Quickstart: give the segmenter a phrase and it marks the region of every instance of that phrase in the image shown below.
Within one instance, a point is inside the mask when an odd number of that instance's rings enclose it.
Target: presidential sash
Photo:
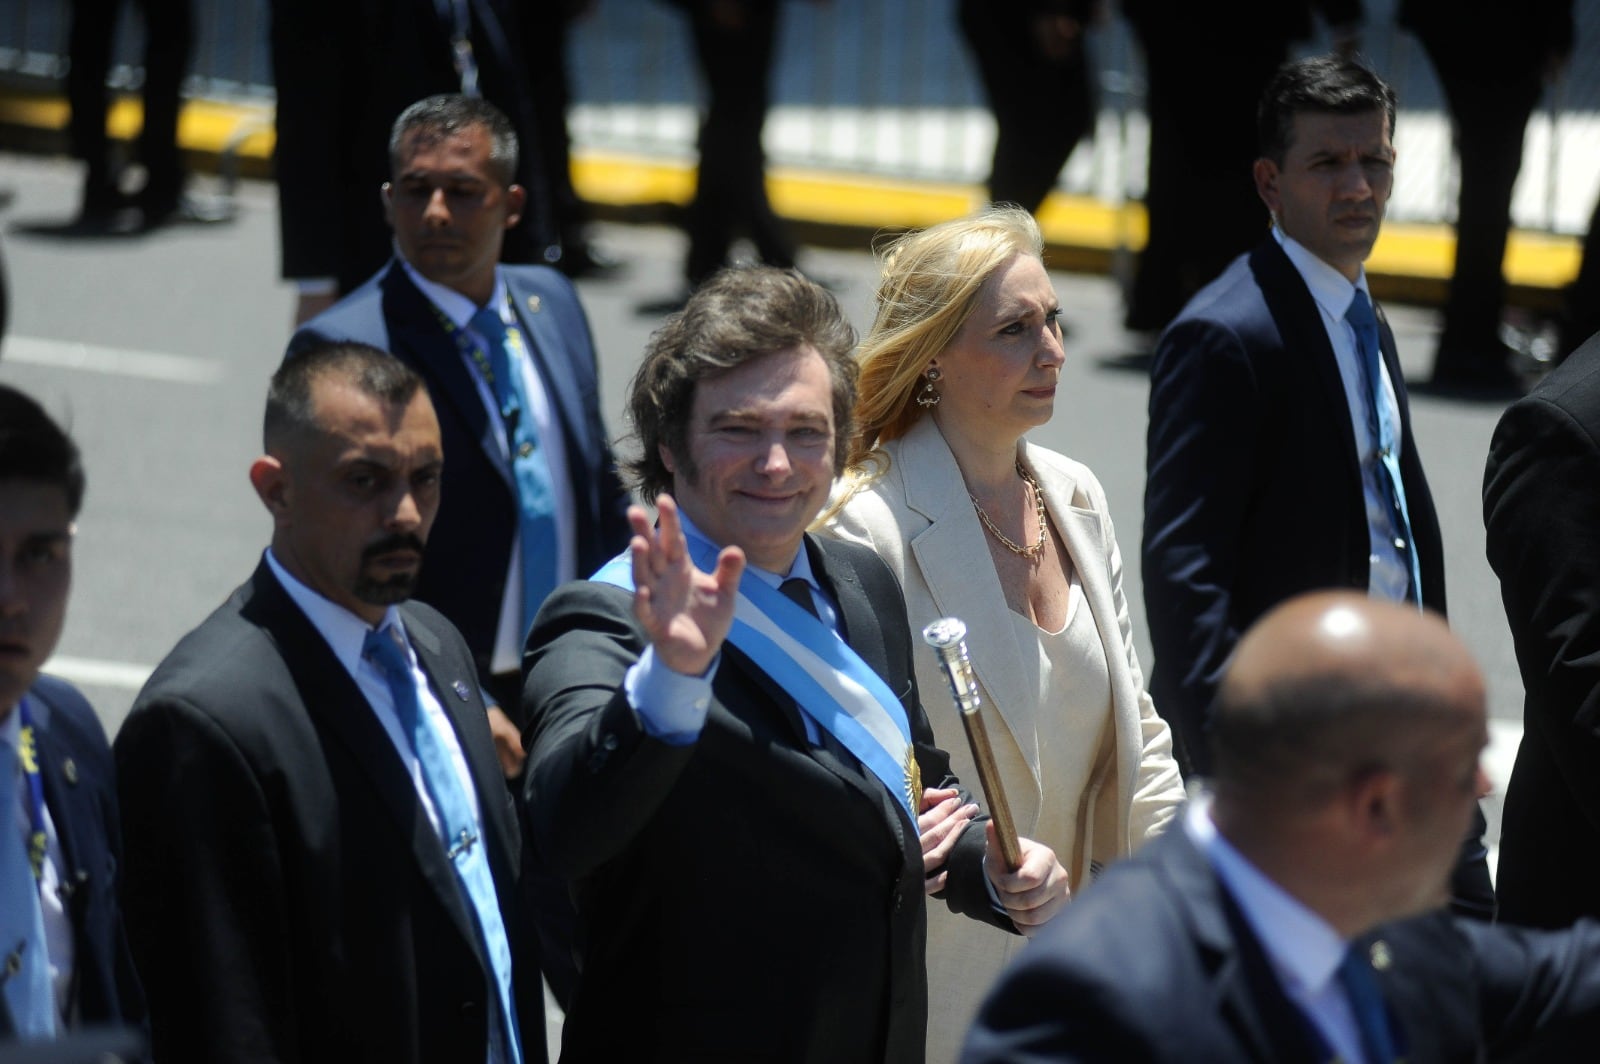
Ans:
[[[893,795],[915,832],[922,787],[908,721],[902,704],[877,673],[828,626],[746,569],[740,581],[734,619],[727,639],[793,698],[802,711],[855,756]],[[633,591],[631,556],[625,552],[604,565],[590,579]],[[688,545],[691,558],[705,572],[715,571],[717,548],[691,540]]]

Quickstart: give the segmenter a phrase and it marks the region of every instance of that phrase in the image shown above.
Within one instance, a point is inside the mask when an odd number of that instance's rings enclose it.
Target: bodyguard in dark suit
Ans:
[[[1483,496],[1488,558],[1498,577],[1525,689],[1524,732],[1505,798],[1497,888],[1503,920],[1535,926],[1560,928],[1580,916],[1600,916],[1600,642],[1600,372],[1600,339],[1590,339],[1525,398],[1508,407],[1495,432],[1486,467]]]
[[[830,294],[795,273],[761,267],[718,274],[655,334],[632,388],[630,408],[642,448],[632,470],[660,510],[659,528],[635,507],[631,547],[592,581],[568,584],[548,600],[528,640],[525,695],[531,716],[526,799],[541,847],[570,882],[587,932],[581,982],[564,1024],[564,1055],[584,1060],[922,1061],[926,1010],[924,891],[938,892],[953,908],[1007,927],[1037,928],[1065,903],[1065,873],[1049,849],[1027,841],[1015,874],[985,860],[985,829],[976,827],[918,701],[902,595],[888,567],[870,551],[805,535],[840,468],[854,397],[853,334]]]
[[[336,344],[305,352],[274,375],[266,413],[266,454],[251,465],[251,483],[274,519],[273,543],[252,577],[162,661],[115,741],[127,852],[125,897],[134,952],[149,992],[156,1058],[164,1062],[236,1060],[536,1062],[544,1059],[541,996],[534,942],[518,901],[519,832],[493,749],[470,652],[442,615],[409,599],[438,504],[442,463],[438,424],[419,377],[387,354],[363,345]]]
[[[1363,263],[1376,239],[1393,181],[1393,92],[1376,75],[1350,60],[1329,56],[1286,63],[1264,93],[1255,184],[1274,221],[1270,236],[1196,296],[1157,344],[1150,391],[1143,552],[1144,592],[1155,656],[1151,687],[1158,708],[1174,727],[1187,772],[1204,775],[1210,768],[1205,736],[1216,686],[1242,632],[1271,606],[1305,590],[1351,587],[1445,611],[1443,552],[1437,519],[1412,432],[1406,391],[1391,332],[1368,294]],[[1488,916],[1493,906],[1484,850],[1475,832],[1464,851],[1458,901]]]
[[[62,633],[71,579],[74,524],[85,486],[76,445],[30,398],[0,384],[0,1044],[14,1039],[54,1041],[84,1027],[143,1027],[146,1009],[126,938],[118,897],[122,844],[111,755],[101,725],[84,697],[67,683],[38,673]]]
[[[1437,616],[1347,592],[1306,595],[1273,610],[1245,636],[1229,669],[1216,708],[1214,793],[1189,804],[1182,825],[1102,875],[1022,956],[989,996],[962,1058],[970,1064],[1066,1061],[1392,1062],[1418,1063],[1505,1059],[1562,1061],[1587,1059],[1600,1032],[1600,928],[1589,921],[1562,935],[1457,920],[1440,912],[1458,840],[1487,784],[1478,760],[1487,738],[1483,681],[1469,654]]]
[[[444,95],[416,103],[397,118],[391,140],[396,149],[384,195],[397,253],[375,277],[295,334],[288,355],[327,339],[353,339],[390,351],[428,382],[441,426],[448,484],[415,597],[442,611],[466,638],[486,687],[508,712],[517,712],[521,644],[544,593],[561,582],[590,574],[627,543],[627,493],[620,481],[599,409],[597,369],[589,326],[571,283],[550,267],[499,267],[502,235],[516,224],[526,196],[512,180],[517,152],[516,136],[503,116],[488,102]],[[531,556],[512,461],[517,432],[494,390],[494,364],[475,314],[487,306],[518,331],[520,357],[507,365],[530,391],[517,417],[534,422],[554,495],[555,536],[544,556]],[[523,570],[530,565],[548,567],[546,581],[531,591]]]
[[[1392,182],[1394,97],[1388,86],[1354,63],[1329,57],[1285,65],[1263,101],[1256,186],[1273,219],[1273,233],[1195,297],[1159,341],[1151,373],[1143,554],[1145,594],[1156,658],[1151,686],[1157,705],[1174,725],[1194,771],[1209,769],[1204,734],[1213,692],[1242,632],[1271,606],[1304,590],[1332,587],[1360,588],[1444,610],[1442,551],[1435,513],[1417,453],[1392,333],[1380,315],[1376,323],[1381,406],[1392,419],[1411,532],[1397,548],[1395,520],[1376,491],[1382,480],[1381,440],[1370,419],[1372,388],[1349,312],[1358,294],[1371,307],[1362,263],[1376,240]]]

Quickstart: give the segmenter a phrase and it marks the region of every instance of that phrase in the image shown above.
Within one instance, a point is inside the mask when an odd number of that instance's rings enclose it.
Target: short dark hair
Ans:
[[[399,177],[408,138],[416,137],[427,145],[478,127],[488,132],[490,142],[490,162],[496,177],[507,187],[514,182],[519,160],[519,146],[515,130],[504,113],[485,99],[457,94],[441,94],[428,97],[409,105],[394,121],[389,141],[390,177]]]
[[[290,434],[317,428],[313,400],[314,384],[325,377],[336,377],[354,385],[361,393],[391,405],[406,405],[420,391],[427,394],[422,378],[398,358],[376,347],[361,342],[317,340],[291,353],[274,374],[270,382],[263,427],[264,446],[270,452]]]
[[[1389,134],[1393,135],[1396,112],[1396,97],[1392,88],[1361,62],[1335,54],[1330,54],[1287,62],[1280,66],[1263,93],[1258,110],[1258,146],[1260,156],[1282,165],[1290,144],[1294,117],[1299,113],[1358,114],[1379,110],[1385,114]]]
[[[857,337],[832,294],[796,271],[759,265],[724,269],[698,288],[682,311],[670,316],[650,338],[641,364],[630,383],[627,411],[641,452],[621,466],[646,501],[672,489],[673,478],[659,454],[663,445],[686,464],[691,461],[686,441],[696,384],[769,354],[804,345],[815,349],[829,367],[835,425],[835,474],[842,473],[852,432],[858,372],[852,353]]]
[[[70,515],[75,518],[80,510],[85,488],[85,476],[78,447],[67,433],[44,410],[37,402],[14,387],[0,383],[0,481],[20,480],[60,487],[65,495]]]

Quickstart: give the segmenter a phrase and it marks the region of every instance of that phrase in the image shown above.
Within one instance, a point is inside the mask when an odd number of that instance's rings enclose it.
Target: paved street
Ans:
[[[271,185],[244,185],[239,219],[233,225],[165,230],[143,238],[69,239],[46,230],[71,218],[78,192],[78,171],[64,162],[0,154],[0,184],[16,191],[0,225],[11,290],[11,326],[0,353],[0,379],[28,390],[69,423],[85,454],[90,483],[78,540],[76,589],[55,670],[84,686],[111,730],[121,722],[144,676],[174,643],[249,573],[269,535],[269,524],[245,477],[258,448],[265,383],[288,337],[293,292],[277,278],[276,202]],[[1119,532],[1141,657],[1149,664],[1138,568],[1147,378],[1121,328],[1118,290],[1107,278],[1060,274],[1055,276],[1071,332],[1056,419],[1034,439],[1089,463],[1105,483]],[[1451,617],[1488,673],[1492,715],[1502,723],[1490,773],[1503,785],[1520,725],[1521,690],[1493,575],[1484,561],[1479,496],[1483,459],[1500,406],[1413,396],[1416,429],[1445,532]],[[621,395],[643,343],[659,318],[638,308],[676,293],[684,242],[674,230],[611,226],[600,231],[605,244],[629,262],[621,277],[580,285],[599,347],[605,406],[613,433],[622,432]],[[835,284],[858,329],[868,326],[874,265],[866,253],[818,250],[801,264]],[[1389,311],[1409,375],[1423,376],[1432,354],[1432,313],[1391,305]]]

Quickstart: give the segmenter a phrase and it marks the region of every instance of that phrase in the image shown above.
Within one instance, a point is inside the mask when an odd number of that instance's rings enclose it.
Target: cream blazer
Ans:
[[[957,463],[932,418],[922,417],[905,437],[885,445],[889,469],[828,522],[822,532],[872,546],[901,579],[917,646],[923,626],[943,616],[963,619],[992,745],[1019,834],[1049,844],[1069,871],[1074,892],[1086,885],[1090,870],[1130,852],[1165,828],[1185,796],[1167,724],[1156,713],[1137,661],[1121,579],[1121,560],[1102,487],[1087,467],[1041,447],[1019,443],[1020,456],[1041,487],[1052,523],[1063,539],[1106,654],[1111,693],[1113,770],[1093,781],[1076,816],[1072,796],[1045,793],[1040,780],[1059,777],[1042,759],[1050,751],[1100,743],[1106,722],[1103,714],[1073,714],[1068,707],[1031,705],[1021,653],[999,579]],[[1005,960],[1024,940],[951,914],[938,904],[930,905],[928,956],[930,987],[929,1064],[956,1059],[962,1036],[984,993]],[[978,795],[978,779],[957,712],[931,649],[915,659],[920,695],[937,739],[965,784]],[[1089,837],[1077,838],[1080,823]]]

